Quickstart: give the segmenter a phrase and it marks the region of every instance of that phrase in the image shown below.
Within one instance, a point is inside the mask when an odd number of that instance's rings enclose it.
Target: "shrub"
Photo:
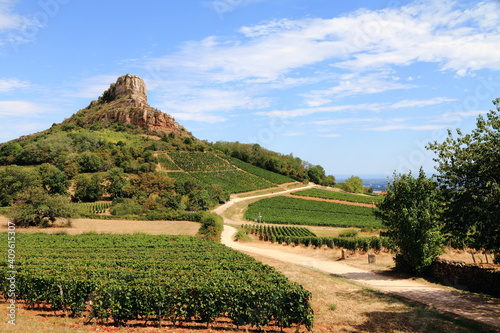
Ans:
[[[340,232],[338,236],[341,237],[357,237],[359,232],[358,230],[352,229],[348,229]]]

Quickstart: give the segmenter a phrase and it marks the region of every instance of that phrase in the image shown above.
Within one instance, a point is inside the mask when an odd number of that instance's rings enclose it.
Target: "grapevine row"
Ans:
[[[249,325],[260,327],[267,325],[286,327],[293,325],[304,325],[308,328],[312,327],[313,314],[310,305],[311,294],[299,285],[292,283],[272,267],[264,265],[248,256],[216,243],[185,236],[123,235],[71,235],[19,234],[16,239],[16,276],[17,298],[25,301],[29,306],[48,307],[52,310],[66,310],[73,316],[86,316],[89,321],[124,323],[130,320],[168,322],[174,325],[183,322],[199,321],[209,323],[220,317],[227,317],[236,325]],[[7,262],[2,262],[0,281],[2,291],[5,296],[9,288]],[[6,251],[6,238],[0,243],[1,251]]]
[[[268,240],[274,243],[298,246],[297,245],[313,246],[318,248],[325,246],[332,249],[335,248],[343,248],[352,251],[361,251],[366,252],[370,250],[378,252],[385,248],[386,249],[391,249],[392,247],[390,240],[385,237],[308,237],[286,236],[279,235],[281,236],[274,236],[268,237]]]
[[[275,240],[276,242],[277,237],[284,237],[288,236],[293,237],[317,237],[314,233],[308,229],[304,227],[294,227],[280,226],[258,225],[250,225],[246,224],[242,226],[244,231],[248,234],[252,234],[258,236],[260,240],[268,241],[269,240]]]
[[[96,214],[100,214],[105,213],[105,211],[111,207],[111,202],[96,202],[94,203],[80,203],[76,204],[78,207],[86,213]]]

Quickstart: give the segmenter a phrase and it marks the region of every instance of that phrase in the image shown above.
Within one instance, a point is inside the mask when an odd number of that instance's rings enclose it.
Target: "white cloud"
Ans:
[[[419,108],[454,101],[456,100],[442,97],[436,97],[436,98],[420,100],[405,100],[392,103],[372,103],[352,104],[329,106],[305,108],[301,108],[289,110],[284,110],[262,111],[256,112],[256,114],[271,117],[278,117],[289,118],[306,116],[318,113],[331,113],[345,111],[353,112],[354,111],[367,111],[380,112],[386,110],[392,110],[410,108]]]
[[[488,111],[482,110],[470,110],[472,111],[454,112],[450,112],[439,115],[436,119],[433,120],[433,122],[445,122],[452,123],[461,121],[463,118],[472,117],[477,117],[484,114],[488,113]]]
[[[495,13],[496,5],[489,2],[481,2],[466,10],[456,1],[417,1],[401,8],[385,9],[376,11],[360,10],[346,16],[329,19],[321,19],[281,20],[239,29],[245,38],[224,39],[214,36],[184,44],[179,53],[151,60],[148,65],[159,68],[183,67],[188,70],[209,72],[220,82],[253,78],[264,78],[272,81],[294,69],[328,60],[335,66],[358,71],[396,65],[407,65],[417,62],[435,62],[444,70],[475,70],[485,68],[500,69],[498,60],[500,53],[500,29],[493,22],[498,22],[499,14]],[[484,23],[486,13],[489,23]]]
[[[303,95],[306,99],[306,104],[309,106],[320,106],[332,102],[333,99],[341,97],[356,95],[362,95],[378,93],[393,90],[415,88],[415,85],[400,83],[398,78],[391,79],[388,74],[381,72],[361,75],[357,73],[342,74],[337,85],[328,89],[312,91],[309,93]]]
[[[31,29],[37,29],[42,25],[35,19],[29,18],[26,16],[21,15],[15,12],[14,7],[15,0],[0,0],[0,45],[3,45],[7,43],[17,44],[33,40],[32,31],[28,32]]]
[[[456,101],[456,99],[447,98],[443,97],[437,97],[435,98],[424,100],[405,100],[397,102],[391,105],[392,110],[393,109],[406,108],[418,108],[423,107],[430,106],[443,103],[452,102]]]
[[[338,119],[332,119],[317,121],[312,121],[311,124],[313,124],[323,126],[333,126],[349,124],[354,123],[358,123],[369,122],[367,123],[377,122],[381,121],[381,118],[342,118]]]
[[[16,78],[3,78],[5,79],[0,79],[0,93],[3,93],[11,91],[16,89],[25,88],[29,86],[30,85],[27,81],[22,81]]]
[[[307,108],[284,111],[258,112],[262,115],[294,117],[321,112],[335,112],[348,109],[380,111],[385,108],[420,107],[452,100],[429,100],[426,105],[422,102],[400,101],[401,105],[388,105],[384,103],[349,106],[327,106],[339,98],[417,88],[412,81],[420,76],[397,73],[401,68],[420,63],[433,63],[437,71],[449,71],[458,76],[471,75],[480,69],[500,70],[500,22],[499,6],[491,1],[485,1],[466,6],[457,0],[436,1],[426,0],[417,0],[405,6],[373,10],[362,9],[346,15],[327,19],[323,18],[287,19],[275,20],[240,28],[235,36],[210,36],[200,40],[183,43],[177,52],[161,57],[148,59],[142,64],[148,71],[159,76],[166,75],[174,88],[169,97],[175,96],[165,106],[180,114],[187,112],[212,114],[217,111],[230,112],[265,108],[275,101],[268,97],[272,91],[316,84],[308,92],[300,94]],[[207,98],[208,86],[215,90],[230,90],[228,98]]]
[[[419,126],[413,125],[403,125],[391,124],[393,125],[389,125],[383,126],[370,128],[369,130],[376,131],[382,131],[403,130],[415,130],[420,131],[437,130],[446,129],[448,125],[417,125]]]
[[[107,75],[101,75],[85,78],[68,84],[66,90],[61,94],[67,97],[73,97],[89,99],[96,99],[102,95],[102,93],[110,87],[110,84],[115,83],[117,79],[121,74],[111,74]]]
[[[14,101],[0,101],[0,117],[27,117],[40,116],[43,114],[49,113],[55,110],[49,106],[43,105],[37,103],[26,101],[22,101],[16,100]]]

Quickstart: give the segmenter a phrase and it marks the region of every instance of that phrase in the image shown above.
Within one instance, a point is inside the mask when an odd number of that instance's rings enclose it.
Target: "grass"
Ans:
[[[278,271],[286,275],[289,279],[302,285],[313,293],[312,304],[315,314],[314,332],[429,332],[461,333],[470,332],[488,332],[480,326],[451,319],[444,316],[433,310],[414,305],[400,299],[356,285],[345,279],[330,276],[319,272],[257,255],[252,255],[266,264],[276,267]]]

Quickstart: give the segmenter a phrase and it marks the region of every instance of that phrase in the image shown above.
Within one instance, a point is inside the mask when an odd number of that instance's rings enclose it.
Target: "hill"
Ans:
[[[54,124],[47,130],[18,138],[0,145],[0,206],[16,205],[20,207],[47,205],[51,207],[60,205],[69,199],[75,202],[112,201],[110,213],[120,215],[141,215],[145,218],[187,218],[186,212],[206,210],[229,198],[229,194],[273,187],[286,182],[311,180],[318,183],[327,180],[322,167],[309,164],[296,157],[272,152],[257,145],[223,142],[211,143],[197,139],[169,115],[148,105],[145,82],[137,76],[127,74],[118,78],[98,99],[59,124]],[[37,224],[52,218],[51,214],[43,212],[30,219],[30,224]]]

